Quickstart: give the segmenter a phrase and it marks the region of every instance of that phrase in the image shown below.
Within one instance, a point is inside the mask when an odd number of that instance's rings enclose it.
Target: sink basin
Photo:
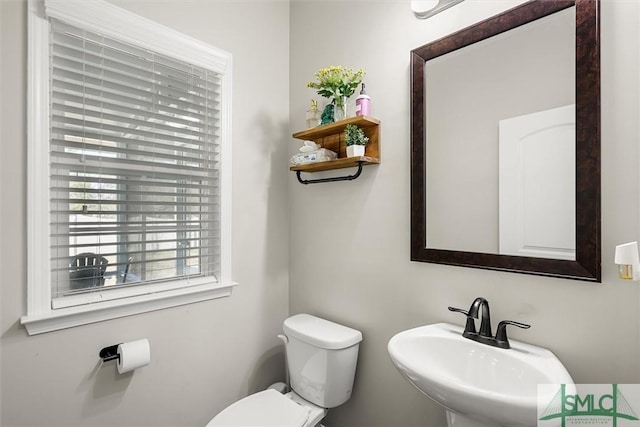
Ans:
[[[563,365],[552,352],[547,349],[512,340],[510,349],[502,349],[479,343],[462,337],[463,327],[445,323],[440,323],[415,328],[398,333],[388,342],[388,351],[394,364],[411,383],[426,395],[449,411],[447,415],[450,426],[537,426],[538,384],[567,384],[573,387],[573,380]],[[555,392],[547,396],[540,396],[541,401],[550,402]]]

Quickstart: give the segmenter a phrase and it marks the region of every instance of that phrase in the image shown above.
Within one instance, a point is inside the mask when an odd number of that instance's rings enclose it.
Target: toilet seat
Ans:
[[[251,426],[270,427],[303,427],[309,418],[309,410],[273,389],[269,389],[251,395],[240,400],[234,403],[215,416],[207,425],[207,427],[247,427]]]

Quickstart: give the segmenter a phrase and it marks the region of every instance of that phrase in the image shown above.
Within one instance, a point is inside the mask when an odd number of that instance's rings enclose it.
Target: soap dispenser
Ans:
[[[356,116],[370,116],[370,97],[366,93],[365,89],[365,85],[366,84],[362,83],[362,87],[359,95],[356,99]]]
[[[321,119],[320,111],[318,110],[317,101],[312,99],[310,109],[306,113],[306,125],[308,129],[316,127],[320,125]]]

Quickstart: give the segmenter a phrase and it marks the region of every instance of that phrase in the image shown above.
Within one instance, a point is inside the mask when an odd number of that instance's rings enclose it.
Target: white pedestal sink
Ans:
[[[388,342],[388,351],[395,366],[419,390],[446,409],[449,427],[533,427],[537,426],[538,384],[574,384],[567,370],[551,351],[543,348],[512,340],[510,349],[502,349],[479,343],[462,337],[463,327],[445,323],[419,327],[398,333]],[[552,401],[553,395],[539,397],[544,402]]]

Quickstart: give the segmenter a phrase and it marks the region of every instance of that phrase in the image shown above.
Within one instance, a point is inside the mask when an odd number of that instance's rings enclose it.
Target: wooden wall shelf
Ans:
[[[355,179],[359,175],[362,165],[380,164],[379,137],[379,120],[366,116],[356,116],[335,123],[324,125],[294,133],[292,136],[297,139],[314,141],[319,146],[338,153],[338,158],[334,160],[309,163],[290,167],[290,171],[296,171],[300,182],[304,183],[323,182]],[[344,128],[349,124],[353,124],[361,128],[369,139],[365,147],[365,155],[358,157],[346,157],[346,150]],[[306,172],[310,173],[352,167],[359,167],[358,174],[340,178],[306,181],[300,179],[300,172]]]

